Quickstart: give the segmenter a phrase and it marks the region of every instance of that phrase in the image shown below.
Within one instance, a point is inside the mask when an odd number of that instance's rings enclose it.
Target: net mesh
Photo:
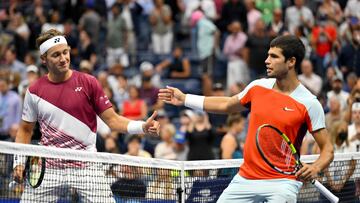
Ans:
[[[237,172],[242,160],[184,161],[186,162],[133,157],[115,154],[88,152],[31,145],[25,145],[6,142],[0,142],[0,202],[19,202],[20,198],[24,202],[150,202],[215,202]],[[355,202],[359,200],[358,193],[360,189],[360,170],[360,154],[355,153],[351,154],[336,154],[335,158],[330,167],[319,176],[318,180],[330,189],[344,202]],[[44,179],[39,188],[33,189],[25,184],[11,185],[13,161],[14,155],[29,156],[40,156],[46,158],[46,170]],[[327,202],[311,184],[304,184],[298,196],[298,202]],[[311,163],[318,156],[302,156],[303,162]]]

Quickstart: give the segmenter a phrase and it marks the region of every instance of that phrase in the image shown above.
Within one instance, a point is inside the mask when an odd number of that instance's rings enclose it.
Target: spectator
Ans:
[[[345,110],[347,106],[347,100],[349,96],[349,93],[346,92],[342,89],[343,85],[343,80],[339,77],[334,77],[332,80],[331,87],[332,85],[332,90],[328,92],[327,91],[327,95],[328,101],[330,97],[335,97],[339,100],[341,108],[341,111]],[[329,105],[329,101],[327,105],[328,107]]]
[[[115,89],[114,90],[114,100],[116,104],[119,111],[122,111],[122,109],[124,101],[128,100],[129,98],[129,92],[127,91],[128,87],[128,85],[127,78],[123,75],[118,75],[117,78],[117,85]]]
[[[326,181],[326,185],[330,190],[335,195],[339,198],[341,202],[356,202],[357,198],[355,195],[356,188],[354,180],[350,180],[350,178],[353,174],[356,166],[356,160],[349,160],[351,161],[332,162],[330,166],[324,170]],[[347,123],[343,121],[338,121],[331,127],[330,134],[332,138],[334,146],[334,153],[340,153],[349,152],[349,144],[347,138]],[[330,202],[322,195],[320,195],[321,202]]]
[[[326,55],[326,54],[330,53],[334,43],[336,42],[337,35],[337,31],[335,26],[334,26],[332,22],[321,16],[319,20],[318,18],[317,24],[312,28],[311,35],[311,40],[310,42],[312,47],[314,51],[316,64],[315,65],[315,72],[320,75],[323,75],[325,67],[323,66],[323,62]]]
[[[273,16],[272,21],[268,24],[267,29],[270,33],[269,35],[272,37],[277,37],[275,36],[283,35],[286,31],[287,33],[287,28],[284,23],[283,20],[283,16],[282,11],[280,8],[273,10]]]
[[[194,116],[195,116],[193,111],[189,109],[187,109],[180,112],[180,117],[179,119],[180,125],[178,129],[178,131],[182,133],[186,133],[187,129],[188,131],[189,125],[193,122]]]
[[[161,168],[157,168],[156,170],[155,168],[155,175],[154,180],[150,182],[147,188],[146,198],[149,199],[156,199],[156,201],[160,201],[162,200],[167,202],[168,201],[174,202],[177,199],[176,184],[172,178],[170,169]]]
[[[30,30],[28,25],[24,19],[24,17],[20,12],[16,11],[15,13],[11,13],[10,11],[10,21],[7,26],[7,29],[12,31],[21,37],[21,38],[27,45],[28,41],[30,34]]]
[[[229,89],[233,84],[238,83],[248,83],[250,79],[249,71],[246,63],[243,58],[243,49],[247,40],[247,35],[243,32],[241,24],[239,21],[234,21],[228,27],[231,34],[227,36],[224,46],[223,51],[225,55],[228,59],[227,70],[227,78],[226,80],[227,84],[226,88]]]
[[[347,73],[352,71],[356,73],[357,76],[360,76],[360,48],[359,50],[360,44],[360,21],[359,19],[357,23],[350,26],[351,34],[351,43],[346,44],[341,50],[340,53],[338,61],[340,69],[344,72]]]
[[[89,35],[91,34],[84,30],[81,30],[79,34],[80,38],[79,36],[80,41],[78,49],[79,53],[79,59],[77,60],[88,60],[94,68],[95,69],[96,69],[97,61],[96,47],[94,42],[93,44],[92,40],[93,36]]]
[[[141,87],[142,83],[142,79],[143,77],[150,78],[150,80],[153,86],[158,88],[162,86],[161,81],[160,75],[154,70],[154,67],[152,63],[148,61],[143,61],[140,65],[139,70],[140,68],[140,73],[135,75],[131,80],[130,83],[138,87]]]
[[[211,93],[212,79],[212,75],[214,70],[215,56],[215,50],[218,49],[220,33],[214,23],[206,18],[202,12],[198,10],[193,13],[191,19],[191,25],[196,26],[197,34],[196,41],[198,54],[201,61],[202,86],[204,95],[208,95]]]
[[[348,138],[347,138],[350,144],[350,151],[353,152],[359,152],[360,150],[360,102],[355,102],[352,104],[351,113],[351,123],[348,127]]]
[[[252,33],[253,33],[256,22],[256,21],[262,17],[262,15],[260,11],[256,9],[255,2],[255,0],[245,0],[245,4],[247,11],[247,18],[248,28],[247,33],[251,34]],[[247,30],[243,31],[246,32],[246,31]]]
[[[26,91],[28,87],[34,83],[40,76],[40,73],[38,67],[34,65],[30,65],[26,67],[27,75],[27,76],[25,80],[21,81],[21,82],[18,87],[18,93],[21,97],[25,96]]]
[[[263,20],[266,25],[269,25],[273,19],[273,12],[277,9],[281,9],[281,0],[271,0],[273,1],[265,0],[255,0],[256,8],[261,11]]]
[[[127,151],[125,154],[125,155],[136,156],[148,158],[150,158],[152,157],[150,153],[142,149],[141,146],[142,138],[138,135],[129,135],[129,136],[126,142],[127,144]]]
[[[265,25],[264,20],[260,19],[256,22],[254,32],[251,34],[249,34],[248,39],[245,45],[244,53],[244,58],[248,65],[250,70],[250,76],[251,80],[258,78],[259,78],[265,75],[265,61],[267,57],[267,49],[271,39],[269,35],[265,32]]]
[[[98,43],[99,43],[99,37],[101,22],[101,18],[99,14],[94,10],[94,6],[95,2],[93,1],[86,1],[86,6],[85,11],[82,15],[79,20],[78,28],[81,32],[83,30],[91,36],[91,42],[95,44]]]
[[[61,18],[61,16],[59,10],[52,10],[50,13],[50,22],[47,22],[42,25],[42,31],[43,33],[51,29],[55,29],[63,33],[64,31],[64,25],[60,22]]]
[[[207,113],[201,111],[197,111],[194,116],[194,120],[189,126],[186,133],[186,137],[188,141],[189,147],[189,151],[188,155],[187,160],[211,160],[215,158],[212,148],[214,139],[214,133],[212,132],[211,125],[209,121]]]
[[[22,113],[22,109],[21,98],[16,92],[9,90],[9,80],[1,77],[0,80],[0,140],[12,140],[11,136],[10,138],[10,134],[11,128],[15,125],[19,125]]]
[[[163,108],[164,104],[163,101],[157,99],[158,91],[159,93],[159,88],[153,86],[152,82],[151,81],[151,77],[142,77],[142,84],[140,88],[139,89],[139,94],[140,98],[144,100],[148,108],[148,112],[152,111],[153,110],[157,110]]]
[[[175,135],[174,136],[174,151],[176,155],[176,160],[181,161],[186,161],[188,156],[189,148],[186,141],[185,133],[181,132],[182,131],[177,131]]]
[[[316,18],[320,18],[323,17],[337,25],[340,24],[343,19],[343,13],[340,7],[339,3],[333,0],[323,0],[319,7],[318,8],[316,13],[318,17]]]
[[[305,59],[305,60],[302,61],[301,65],[301,69],[302,75],[301,73],[298,77],[301,83],[307,87],[314,95],[320,95],[321,91],[322,83],[322,78],[313,72],[313,67],[311,61]]]
[[[154,2],[155,6],[153,11],[151,12],[150,19],[150,23],[152,27],[152,44],[153,50],[155,54],[168,54],[171,52],[171,48],[173,40],[173,33],[172,29],[173,23],[171,17],[172,13],[170,8],[169,6],[164,4],[162,0],[155,0]]]
[[[348,0],[345,8],[344,13],[346,17],[352,16],[355,17],[360,18],[360,2],[357,0]]]
[[[353,72],[351,72],[347,75],[346,79],[346,83],[344,84],[344,88],[343,88],[345,91],[351,93],[349,92],[353,92],[352,91],[356,85],[358,79],[357,75]]]
[[[174,49],[171,56],[167,59],[166,59],[159,63],[156,67],[156,71],[161,74],[165,78],[177,79],[181,79],[181,78],[185,79],[190,77],[191,71],[190,63],[188,59],[188,58],[183,55],[183,50],[178,44]]]
[[[145,101],[142,99],[140,97],[138,88],[132,85],[128,88],[129,95],[129,99],[125,100],[121,109],[122,115],[127,118],[137,120],[141,120],[147,117],[147,107]]]
[[[227,124],[228,130],[221,142],[221,159],[238,159],[243,158],[242,150],[242,146],[244,142],[245,141],[240,141],[239,136],[239,134],[243,131],[244,127],[245,120],[242,116],[241,114],[230,114],[227,120]]]
[[[164,126],[161,126],[160,136],[161,136],[162,141],[156,145],[155,149],[154,158],[166,159],[170,160],[174,160],[176,159],[176,155],[173,148],[174,143],[173,142],[173,138],[176,132],[175,126],[172,124],[168,124]]]
[[[223,8],[222,9],[220,22],[218,24],[221,33],[226,33],[227,31],[227,27],[231,22],[235,21],[239,21],[242,25],[244,32],[248,32],[248,28],[247,11],[245,5],[242,0],[230,0],[223,4]]]
[[[121,5],[118,3],[113,3],[115,4],[111,7],[111,11],[113,15],[113,18],[108,21],[107,30],[108,28],[106,41],[107,47],[107,59],[106,57],[107,66],[111,67],[112,66],[117,63],[119,63],[123,66],[126,67],[129,65],[129,61],[127,53],[126,54],[128,44],[127,43],[127,39],[126,22],[124,18],[122,17],[121,12]]]
[[[121,15],[124,19],[126,23],[126,33],[127,37],[126,39],[127,49],[127,53],[133,56],[137,55],[136,54],[137,41],[137,37],[142,31],[142,29],[139,22],[140,16],[143,9],[137,1],[129,0],[123,0],[122,3],[122,11]],[[131,64],[134,65],[134,61],[132,61]],[[135,59],[135,56],[131,58]]]
[[[114,195],[116,202],[139,202],[143,198],[145,198],[146,194],[147,187],[145,183],[141,178],[142,174],[141,168],[135,166],[125,165],[118,165],[111,167],[107,173],[112,175],[117,180],[111,185],[111,189]]]
[[[86,73],[91,75],[93,71],[93,65],[87,60],[82,60],[80,63],[79,67],[79,71],[82,72]]]
[[[295,0],[294,2],[294,6],[289,6],[291,7],[286,8],[285,17],[285,23],[288,29],[291,34],[295,34],[295,28],[299,26],[303,26],[307,31],[304,33],[308,33],[309,29],[310,31],[311,29],[314,24],[314,17],[312,12],[309,8],[304,5],[304,0]]]
[[[330,99],[329,97],[329,110],[325,115],[325,120],[326,126],[330,127],[333,126],[334,122],[341,120],[343,120],[344,114],[342,110],[341,109],[341,105],[339,99],[335,97],[331,97]]]
[[[4,60],[5,65],[7,65],[12,73],[20,73],[21,75],[22,80],[24,80],[26,77],[26,68],[25,64],[18,59],[17,56],[15,48],[11,47],[9,47],[5,52],[5,58],[4,56],[5,62]]]

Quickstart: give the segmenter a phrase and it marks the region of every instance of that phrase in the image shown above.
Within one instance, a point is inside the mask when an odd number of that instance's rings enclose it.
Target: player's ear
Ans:
[[[292,67],[295,68],[296,62],[296,58],[294,57],[292,57],[287,60],[288,66],[288,67]]]
[[[46,53],[40,56],[41,62],[44,66],[46,63]]]

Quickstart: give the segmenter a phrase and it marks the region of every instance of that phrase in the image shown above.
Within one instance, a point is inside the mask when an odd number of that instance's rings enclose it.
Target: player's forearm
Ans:
[[[29,144],[31,141],[32,133],[27,132],[20,128],[16,136],[15,141],[17,143]]]
[[[227,105],[230,101],[231,98],[229,97],[205,97],[204,102],[204,110],[208,112],[217,113],[228,113],[228,105]]]
[[[313,167],[314,165],[319,171],[319,172],[323,170],[329,166],[329,165],[332,161],[334,157],[334,153],[333,146],[330,144],[324,146],[320,150],[320,155],[318,159],[313,163]]]
[[[23,119],[20,123],[20,126],[16,135],[15,142],[20,143],[29,144],[31,142],[31,138],[32,136],[35,123],[36,122],[31,122],[23,121]]]

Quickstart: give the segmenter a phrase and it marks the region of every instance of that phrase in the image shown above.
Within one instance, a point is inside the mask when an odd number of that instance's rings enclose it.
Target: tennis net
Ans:
[[[0,142],[0,202],[19,202],[20,198],[24,202],[57,202],[61,203],[74,202],[195,202],[215,202],[237,172],[242,160],[181,161],[175,161],[135,157],[116,154],[90,152],[68,149],[62,149],[33,145],[28,145],[5,142]],[[357,185],[360,181],[360,172],[359,153],[351,154],[336,154],[335,159],[331,166],[319,176],[319,180],[341,198],[342,202],[353,202],[359,199],[357,193],[360,189]],[[15,155],[23,157],[38,156],[46,159],[45,176],[40,186],[34,189],[26,182],[22,184],[14,184],[12,175],[13,159]],[[324,198],[318,193],[315,187],[310,184],[305,184],[298,196],[298,202],[326,202]],[[318,156],[303,156],[302,160],[310,164]]]

